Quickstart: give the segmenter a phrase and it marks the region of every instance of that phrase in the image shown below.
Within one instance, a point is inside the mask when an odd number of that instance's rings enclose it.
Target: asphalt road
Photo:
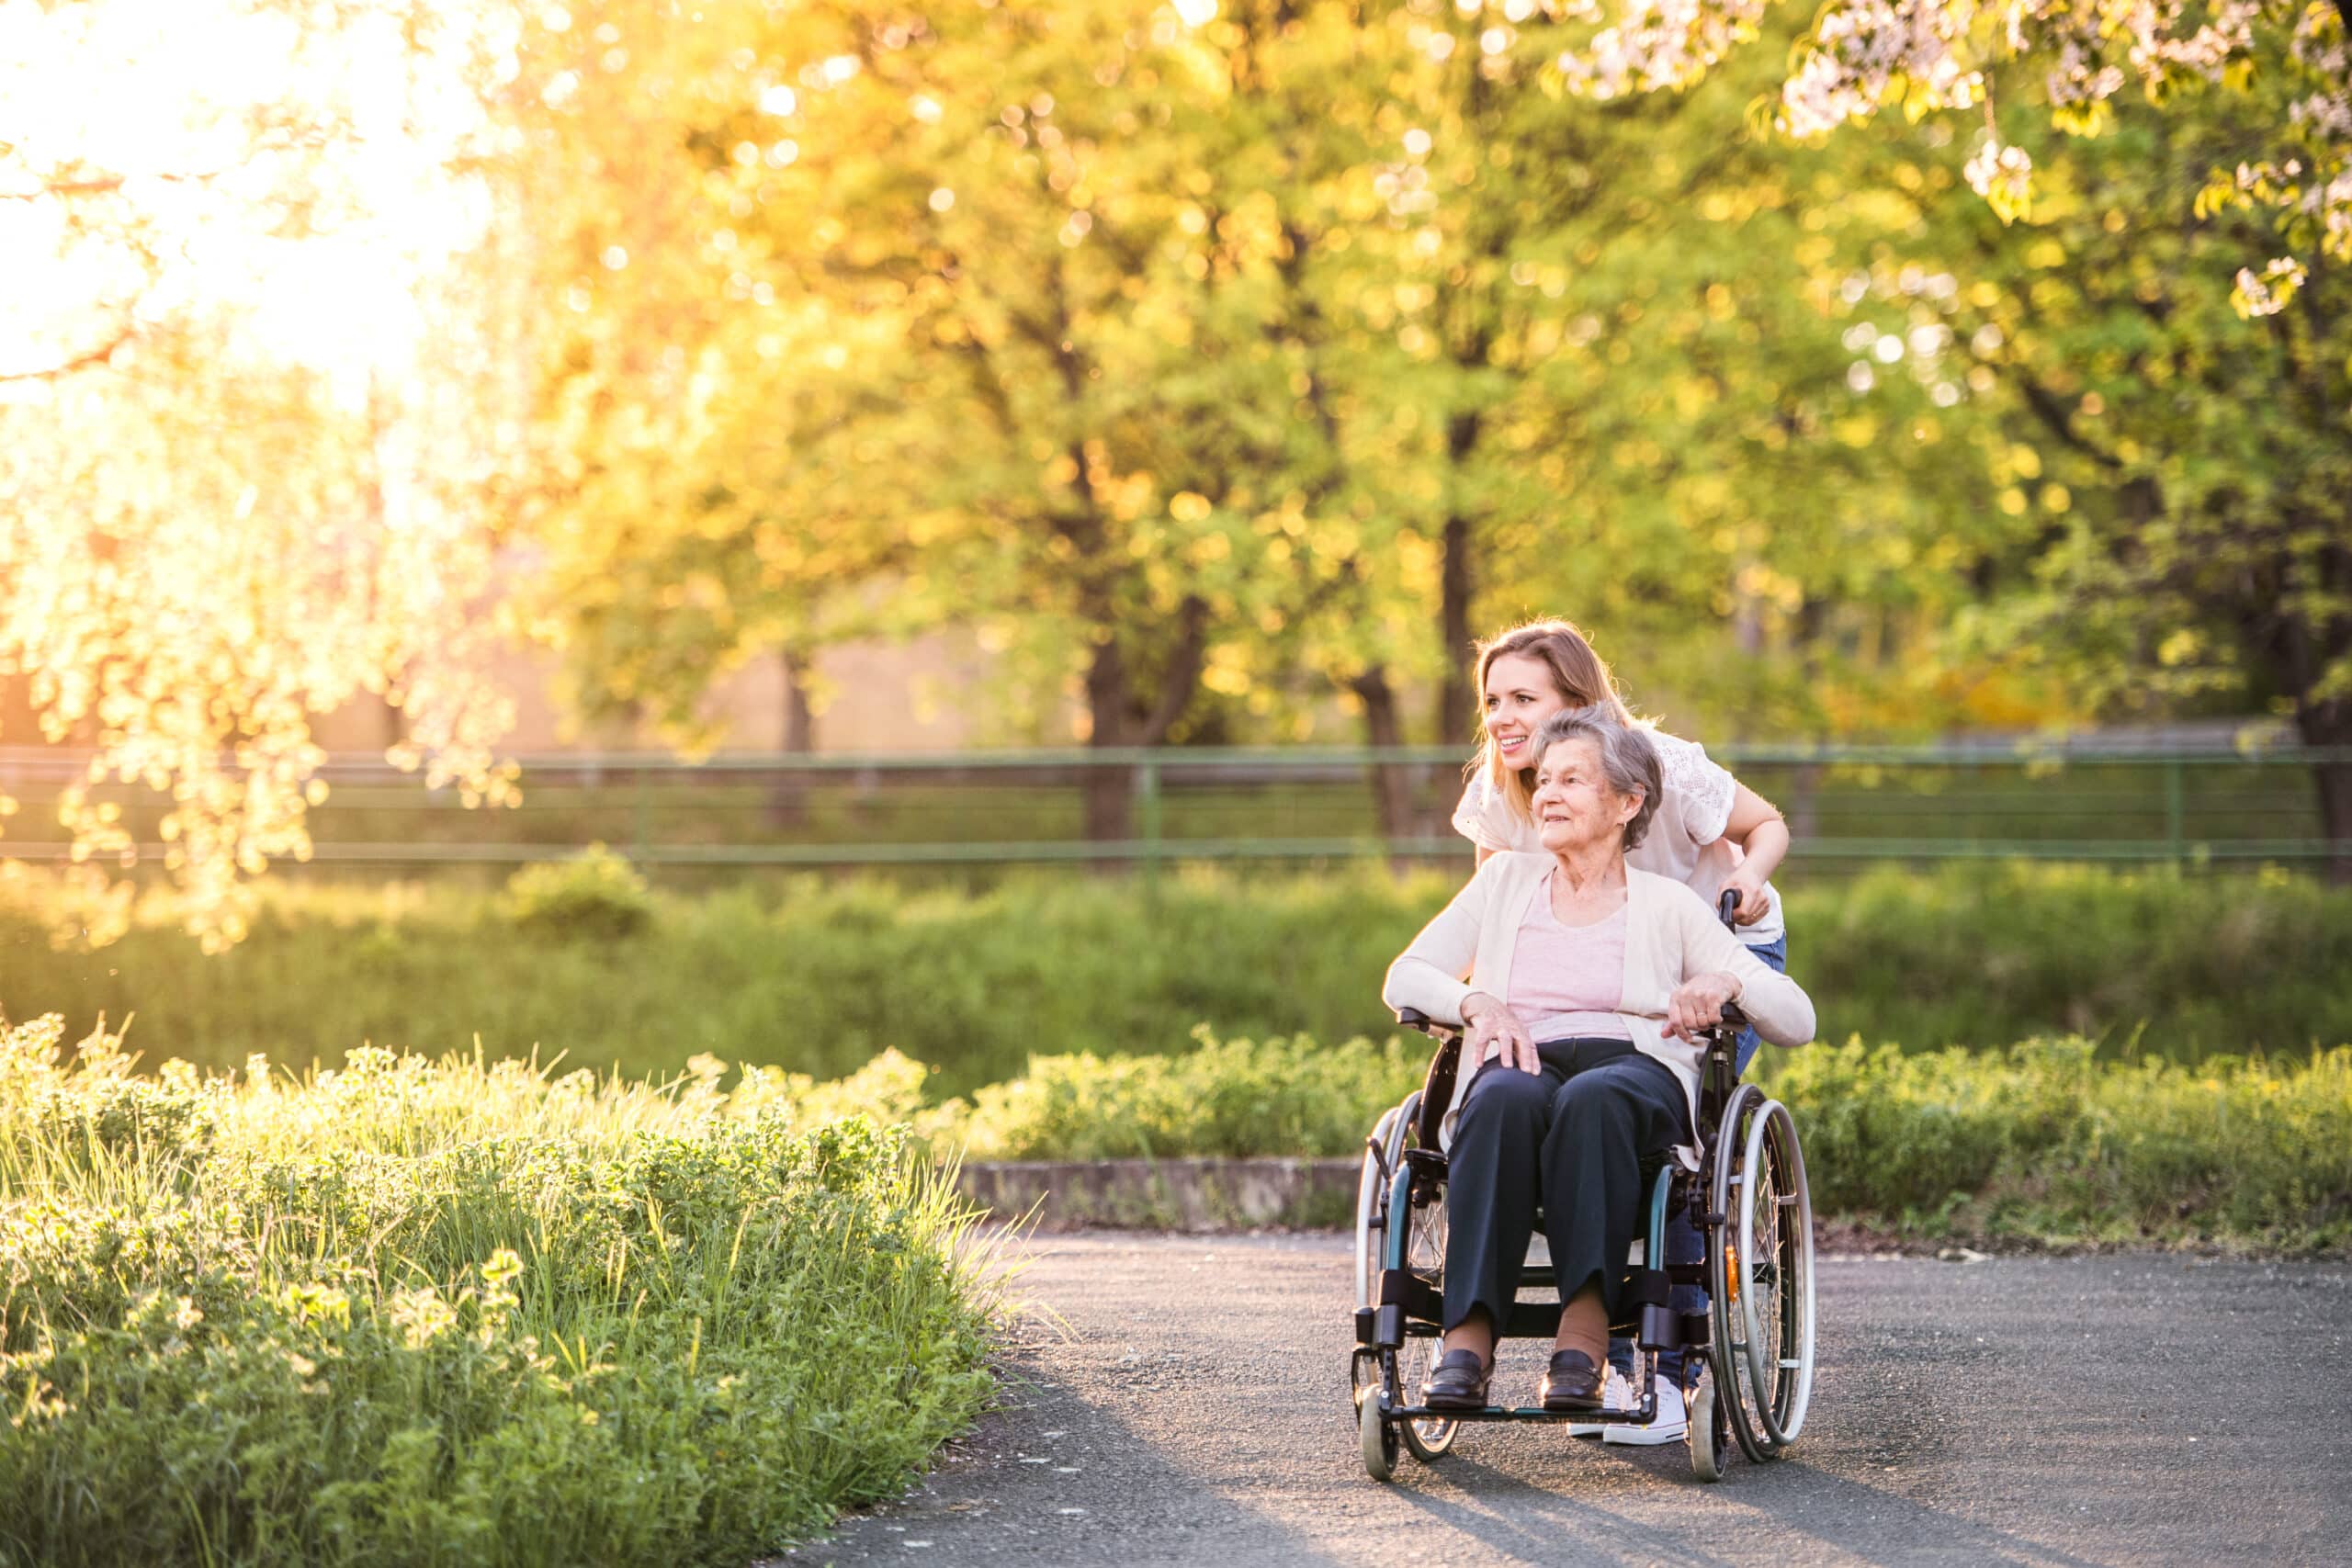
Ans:
[[[1009,1362],[1006,1399],[907,1502],[845,1520],[835,1538],[794,1553],[793,1563],[1216,1564],[1771,1563],[2352,1562],[2352,1270],[2338,1265],[2248,1264],[2161,1256],[1939,1261],[1831,1258],[1820,1268],[1820,1353],[1812,1416],[1793,1453],[1764,1467],[1738,1461],[1715,1487],[1692,1481],[1683,1448],[1607,1449],[1544,1427],[1475,1427],[1434,1466],[1405,1461],[1396,1485],[1364,1475],[1344,1382],[1351,1293],[1347,1238],[1038,1237],[1012,1293],[1030,1306]],[[1541,1376],[1543,1348],[1510,1341],[1498,1373],[1509,1387]]]

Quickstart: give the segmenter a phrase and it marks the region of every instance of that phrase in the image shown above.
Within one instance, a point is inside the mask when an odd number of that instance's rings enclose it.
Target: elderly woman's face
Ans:
[[[1600,840],[1621,845],[1623,829],[1639,808],[1640,795],[1622,795],[1611,787],[1596,741],[1582,737],[1554,743],[1539,760],[1532,805],[1543,847],[1554,853],[1587,847]]]

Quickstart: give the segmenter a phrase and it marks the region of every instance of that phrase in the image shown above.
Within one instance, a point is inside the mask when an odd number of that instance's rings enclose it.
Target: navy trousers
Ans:
[[[1674,1265],[1695,1264],[1705,1260],[1703,1239],[1683,1207],[1677,1205],[1669,1213],[1665,1241],[1666,1262]],[[1695,1381],[1695,1371],[1682,1348],[1661,1351],[1658,1360],[1659,1379],[1678,1382],[1687,1388]],[[1708,1309],[1707,1294],[1697,1286],[1678,1284],[1672,1287],[1668,1303],[1677,1314],[1699,1314]],[[1786,932],[1770,943],[1750,945],[1749,952],[1777,972],[1786,974]],[[1742,1074],[1760,1046],[1761,1040],[1751,1027],[1741,1031],[1736,1043],[1737,1070]],[[1634,1369],[1634,1341],[1613,1337],[1610,1350],[1611,1364],[1630,1378]]]
[[[1668,1068],[1621,1040],[1572,1040],[1539,1044],[1542,1072],[1531,1074],[1492,1059],[1481,1066],[1466,1097],[1447,1156],[1448,1238],[1444,1279],[1444,1325],[1449,1331],[1482,1306],[1499,1333],[1508,1321],[1539,1204],[1563,1303],[1598,1277],[1612,1320],[1620,1314],[1622,1278],[1630,1248],[1647,1220],[1642,1169],[1690,1137],[1683,1087]]]

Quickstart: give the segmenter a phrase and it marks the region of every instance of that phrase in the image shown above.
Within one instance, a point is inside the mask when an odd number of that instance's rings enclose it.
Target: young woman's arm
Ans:
[[[1474,845],[1474,870],[1483,868],[1488,860],[1496,852],[1482,845]]]
[[[1724,883],[1724,891],[1736,890],[1742,898],[1735,918],[1739,925],[1752,924],[1765,915],[1769,908],[1762,889],[1790,848],[1791,836],[1784,818],[1777,808],[1745,784],[1736,784],[1733,804],[1723,836],[1741,847],[1745,857],[1741,865]]]

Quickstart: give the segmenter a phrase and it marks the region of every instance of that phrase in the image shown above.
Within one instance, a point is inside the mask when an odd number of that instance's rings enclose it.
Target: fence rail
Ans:
[[[1354,748],[1058,749],[936,754],[722,754],[700,761],[650,752],[566,753],[522,757],[524,797],[517,808],[476,811],[375,756],[334,756],[322,772],[331,793],[311,816],[314,863],[332,866],[497,866],[564,857],[601,840],[650,868],[962,866],[1127,863],[1147,872],[1188,861],[1460,860],[1465,848],[1448,822],[1461,783],[1461,753],[1453,748]],[[1714,754],[1789,814],[1796,835],[1790,874],[1876,860],[1917,861],[2002,857],[2182,865],[2306,864],[2346,852],[2324,834],[2312,770],[2352,763],[2352,749],[2159,744],[2095,736],[2061,741],[1962,739],[1919,746],[1732,744]],[[31,861],[64,856],[69,846],[28,832],[65,784],[89,777],[89,754],[59,749],[0,748],[0,789],[25,804],[0,853]],[[163,853],[154,825],[164,807],[150,792],[107,784],[145,858]],[[1124,830],[1106,840],[1083,835],[1084,799],[1110,787]],[[1375,779],[1403,783],[1408,819],[1383,831]]]

